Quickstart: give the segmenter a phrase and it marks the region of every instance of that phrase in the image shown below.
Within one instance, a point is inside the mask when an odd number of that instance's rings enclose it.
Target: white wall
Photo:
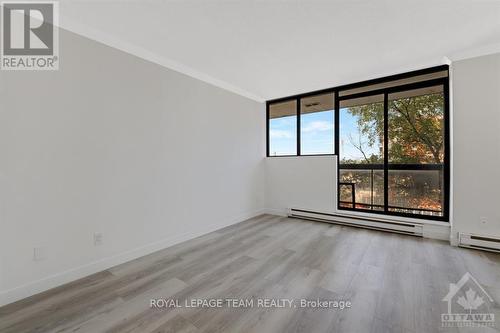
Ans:
[[[454,62],[452,67],[453,71],[453,142],[454,148],[453,157],[453,185],[454,189],[453,208],[453,234],[460,232],[469,232],[483,235],[500,236],[500,96],[500,54],[496,54]],[[486,218],[486,224],[480,221],[482,217]]]
[[[60,31],[60,70],[53,72],[0,72],[0,305],[12,301],[169,245],[239,221],[262,212],[264,205],[263,197],[265,132],[264,105],[228,92],[74,34]],[[41,247],[46,256],[45,260],[33,262],[33,247]],[[93,246],[93,232],[103,233],[104,245],[97,247]]]
[[[332,212],[335,210],[336,174],[336,156],[303,156],[299,157],[271,157],[266,159],[266,203],[269,212],[282,215],[286,214],[288,208],[300,208],[323,212]]]

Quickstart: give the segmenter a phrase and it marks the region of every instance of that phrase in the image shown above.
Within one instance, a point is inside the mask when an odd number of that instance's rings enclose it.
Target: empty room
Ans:
[[[157,0],[68,0],[12,1],[0,3],[0,333],[201,332],[328,332],[367,333],[500,332],[500,0],[355,0],[351,1]]]

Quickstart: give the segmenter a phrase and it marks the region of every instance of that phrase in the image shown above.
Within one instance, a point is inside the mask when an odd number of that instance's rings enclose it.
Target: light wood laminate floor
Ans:
[[[32,297],[0,308],[0,332],[204,332],[441,332],[440,314],[446,311],[446,305],[442,300],[448,291],[449,283],[458,281],[465,272],[470,272],[500,305],[500,255],[479,251],[450,247],[447,243],[408,236],[267,215],[263,215],[177,245]],[[301,299],[348,300],[353,303],[350,309],[262,308],[184,308],[152,309],[149,302],[153,298],[176,299],[183,305],[184,300],[228,298],[247,299]],[[497,318],[496,328],[449,328],[446,332],[498,332],[500,315],[498,305],[493,310]]]

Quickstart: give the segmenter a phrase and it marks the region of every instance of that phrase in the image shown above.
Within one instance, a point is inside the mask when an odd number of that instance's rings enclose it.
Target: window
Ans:
[[[388,207],[389,211],[434,216],[443,216],[444,200],[444,156],[445,152],[444,113],[444,94],[442,85],[403,91],[388,95],[388,151]]]
[[[340,152],[340,162],[343,164],[379,164],[383,162],[383,143],[384,96],[382,95],[375,95],[362,98],[350,99],[340,101],[340,144],[339,148]]]
[[[271,102],[267,103],[268,111],[268,143],[267,141],[268,156],[330,155],[335,153],[334,135],[335,131],[335,113],[334,92],[298,98],[296,97],[275,102]]]
[[[400,86],[387,83],[382,86],[351,89],[354,95],[339,94],[339,133],[338,208],[376,213],[441,220],[448,220],[448,206],[449,174],[446,124],[447,112],[447,78],[439,77],[426,81],[407,80],[408,84]]]
[[[302,156],[303,155],[334,154],[334,93],[328,93],[309,97],[301,98],[300,103],[300,151]]]
[[[297,155],[297,103],[295,99],[288,101],[282,102],[269,105],[269,118],[268,122],[269,130],[269,143],[268,141],[269,156],[282,156]]]
[[[449,216],[449,170],[448,65],[426,69],[304,94],[268,102],[267,156],[338,155],[337,209],[447,221]]]

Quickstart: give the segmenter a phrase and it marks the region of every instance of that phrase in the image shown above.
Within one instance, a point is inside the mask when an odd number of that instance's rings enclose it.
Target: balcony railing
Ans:
[[[388,184],[387,205],[384,201],[385,196],[384,189],[384,164],[340,164],[339,171],[339,207],[343,208],[367,211],[386,211],[429,216],[443,216],[443,174],[444,166],[440,164],[388,164]]]

